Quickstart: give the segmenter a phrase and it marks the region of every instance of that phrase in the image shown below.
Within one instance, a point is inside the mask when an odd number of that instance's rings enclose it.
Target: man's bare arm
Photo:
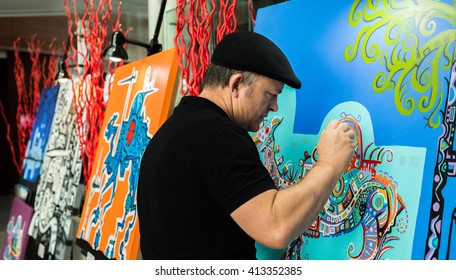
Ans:
[[[267,247],[276,248],[285,248],[289,242],[307,230],[314,221],[322,209],[352,157],[356,144],[353,140],[355,135],[348,124],[337,121],[331,121],[322,133],[317,147],[318,153],[318,162],[301,181],[293,186],[281,191],[272,190],[264,192],[248,201],[235,210],[231,215],[241,228],[254,239]]]

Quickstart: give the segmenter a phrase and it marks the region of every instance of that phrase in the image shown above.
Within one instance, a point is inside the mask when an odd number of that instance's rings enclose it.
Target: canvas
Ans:
[[[148,143],[160,126],[168,117],[172,109],[175,93],[175,83],[178,69],[175,49],[170,49],[118,68],[114,72],[111,91],[107,106],[90,180],[87,185],[87,192],[77,234],[77,243],[87,254],[87,258],[104,259],[137,259],[139,250],[139,229],[136,206],[136,193],[140,163],[142,155]]]
[[[29,238],[28,234],[28,230],[32,216],[33,212],[33,208],[23,201],[17,197],[13,197],[12,205],[7,225],[6,234],[3,243],[1,254],[3,260],[24,260],[26,251]]]
[[[252,136],[259,150],[262,159],[279,190],[285,189],[302,179],[318,160],[318,152],[316,146],[322,130],[331,119],[338,119],[347,123],[355,130],[357,146],[355,155],[317,219],[307,231],[291,242],[287,250],[276,252],[276,258],[291,259],[410,259],[411,255],[420,193],[415,191],[421,186],[426,149],[422,148],[400,146],[380,147],[376,146],[370,113],[358,102],[344,102],[333,108],[324,119],[319,133],[315,135],[302,135],[292,133],[294,110],[281,110],[281,113],[272,113],[264,123],[259,131]],[[279,96],[279,108],[295,108],[295,93],[288,88]],[[265,254],[264,249],[259,246],[259,251]]]
[[[20,186],[24,187],[30,192],[30,198],[36,190],[41,169],[45,153],[46,146],[49,138],[59,89],[58,83],[57,85],[41,90],[40,99],[37,109],[33,126],[30,137],[25,154],[24,161],[22,167],[22,174],[19,181]]]
[[[30,259],[71,259],[72,241],[75,235],[75,230],[72,220],[72,215],[77,215],[80,207],[83,188],[80,184],[82,166],[75,117],[75,112],[73,102],[73,88],[70,81],[60,86],[59,94],[55,111],[51,133],[47,146],[36,194],[34,205],[34,212],[28,234],[33,238],[28,253]]]
[[[368,160],[380,150],[391,150],[391,161],[382,160],[375,166],[376,174],[383,174],[385,184],[392,186],[389,192],[378,192],[351,211],[358,211],[358,223],[344,225],[344,229],[332,227],[337,211],[342,211],[351,204],[336,204],[341,208],[336,211],[334,201],[330,201],[312,228],[290,244],[288,250],[276,252],[258,245],[258,258],[267,258],[352,259],[456,259],[455,235],[456,189],[450,187],[455,177],[454,127],[454,43],[454,18],[456,7],[454,1],[290,1],[258,10],[255,31],[272,39],[285,52],[303,85],[299,90],[287,89],[295,99],[279,107],[278,118],[288,110],[295,113],[285,118],[274,133],[274,147],[280,147],[278,158],[282,175],[294,177],[301,160],[310,166],[313,160],[311,156],[315,144],[314,139],[329,118],[341,119],[344,112],[354,116],[363,134],[363,147],[373,149],[363,157]],[[395,208],[370,217],[376,228],[372,237],[366,231],[374,225],[367,223],[366,211],[375,200],[383,206],[394,204]],[[346,198],[351,188],[341,188],[338,184],[332,198]],[[346,172],[342,178],[349,179],[356,174],[364,174],[356,168]],[[285,173],[287,167],[292,165],[294,173]],[[306,145],[296,145],[300,141],[308,141]],[[317,251],[325,243],[328,249]],[[286,123],[288,130],[278,129]],[[369,239],[375,246],[366,246]]]

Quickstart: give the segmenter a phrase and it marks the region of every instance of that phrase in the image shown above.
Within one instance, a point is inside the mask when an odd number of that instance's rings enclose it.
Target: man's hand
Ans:
[[[335,173],[342,174],[346,169],[348,164],[352,157],[357,144],[355,140],[355,133],[349,124],[336,120],[331,120],[321,134],[320,140],[317,145],[318,160],[317,164],[323,164],[332,167]]]

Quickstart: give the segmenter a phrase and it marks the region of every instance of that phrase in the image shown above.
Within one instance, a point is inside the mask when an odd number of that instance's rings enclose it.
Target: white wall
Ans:
[[[167,0],[163,20],[159,34],[158,40],[163,46],[163,50],[175,47],[173,42],[176,28],[175,23],[175,18],[176,18],[174,10],[176,6],[176,0]],[[162,0],[148,0],[149,18],[149,36],[152,40],[155,31],[157,22]]]

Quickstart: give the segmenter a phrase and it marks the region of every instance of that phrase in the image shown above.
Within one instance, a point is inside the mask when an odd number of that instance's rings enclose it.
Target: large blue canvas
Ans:
[[[279,109],[278,116],[288,109],[294,112],[291,128],[293,134],[281,140],[281,149],[306,135],[317,135],[330,112],[341,104],[352,101],[365,109],[370,118],[376,147],[399,147],[413,152],[416,164],[423,163],[421,173],[403,174],[404,178],[414,176],[422,182],[406,185],[397,181],[399,194],[417,201],[416,218],[409,219],[411,248],[402,248],[402,243],[392,241],[388,244],[399,250],[408,250],[411,254],[394,257],[393,249],[379,258],[422,259],[456,259],[455,235],[456,207],[456,189],[452,187],[456,173],[454,167],[456,158],[453,146],[455,106],[454,76],[451,75],[454,61],[456,4],[452,1],[291,1],[261,9],[258,13],[255,31],[268,37],[278,44],[290,59],[292,65],[304,85],[298,90],[286,88],[284,93],[291,90],[295,99]],[[278,258],[282,254],[259,246],[258,258]],[[319,258],[344,258],[333,255],[326,255]],[[411,172],[406,168],[394,170],[397,172]],[[335,249],[348,250],[333,243]],[[400,191],[408,187],[406,195]],[[406,207],[412,207],[414,202],[409,202]]]
[[[39,176],[44,158],[46,147],[49,137],[57,99],[59,90],[59,84],[41,90],[40,100],[38,105],[32,130],[26,151],[24,161],[22,167],[22,173],[20,183],[22,185],[33,191],[36,191]]]

